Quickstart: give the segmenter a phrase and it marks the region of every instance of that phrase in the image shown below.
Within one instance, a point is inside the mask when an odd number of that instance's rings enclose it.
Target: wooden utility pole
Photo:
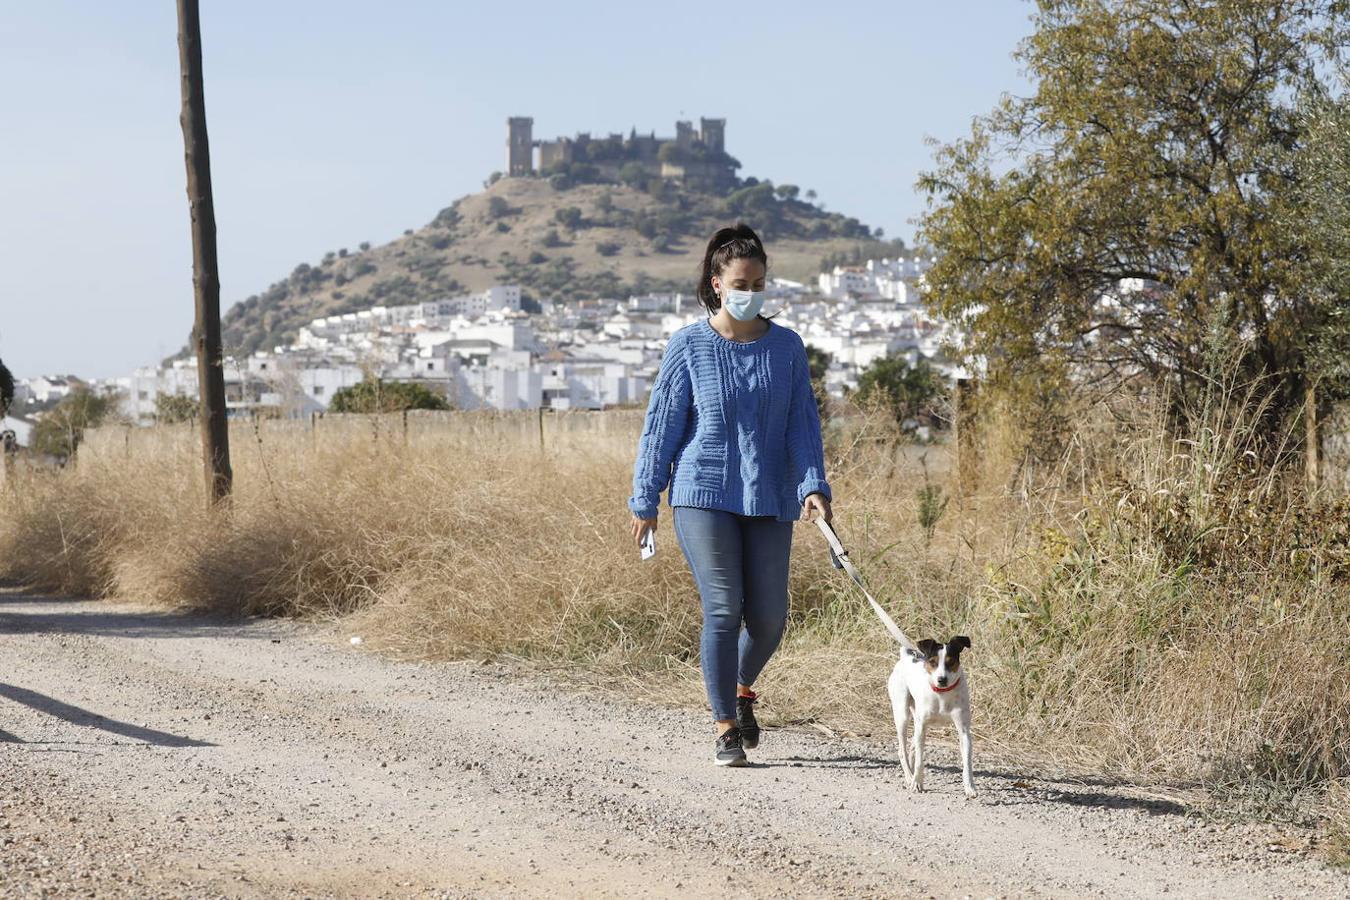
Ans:
[[[200,24],[198,0],[177,0],[182,106],[180,121],[184,137],[187,187],[191,219],[194,273],[195,321],[193,337],[198,363],[201,432],[209,508],[214,508],[228,498],[232,485],[232,472],[230,468],[220,321],[219,282],[215,225],[205,110]]]
[[[977,488],[980,469],[976,436],[976,407],[975,403],[976,385],[972,378],[958,378],[955,383],[954,404],[954,421],[957,456],[958,489],[965,494],[974,493]]]

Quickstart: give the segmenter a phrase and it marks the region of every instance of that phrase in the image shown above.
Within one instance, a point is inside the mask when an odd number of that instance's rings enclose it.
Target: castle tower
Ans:
[[[532,117],[512,117],[508,119],[507,175],[512,176],[531,176],[534,170],[533,163]]]
[[[700,137],[703,144],[710,150],[717,152],[725,152],[725,118],[716,119],[700,118]]]
[[[694,137],[692,122],[686,121],[677,121],[675,142],[678,147],[682,149],[689,149],[693,143]]]

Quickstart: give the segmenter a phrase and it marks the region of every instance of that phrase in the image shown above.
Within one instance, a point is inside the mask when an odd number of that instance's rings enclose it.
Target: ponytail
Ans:
[[[733,227],[725,227],[718,230],[709,241],[702,261],[697,290],[698,300],[710,314],[714,314],[721,308],[721,301],[712,285],[712,276],[720,274],[730,261],[737,259],[758,259],[767,269],[768,261],[762,242],[754,230],[744,223],[738,223]]]

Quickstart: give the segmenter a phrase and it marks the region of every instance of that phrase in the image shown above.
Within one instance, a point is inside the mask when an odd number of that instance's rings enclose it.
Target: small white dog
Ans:
[[[833,528],[822,516],[814,520],[829,544],[833,566],[844,570],[857,585],[888,632],[902,646],[902,654],[888,681],[899,743],[900,756],[907,783],[913,790],[922,791],[924,775],[923,742],[928,721],[941,716],[950,717],[959,735],[963,764],[963,784],[966,797],[975,796],[972,769],[970,677],[960,666],[960,653],[972,645],[967,636],[955,636],[944,645],[930,639],[913,643],[869,592]],[[906,742],[906,730],[912,717],[914,722],[914,758],[912,766]]]
[[[930,639],[920,640],[916,649],[905,648],[888,681],[899,745],[900,756],[907,783],[914,791],[923,791],[924,769],[924,741],[926,726],[934,718],[949,717],[958,733],[962,758],[964,791],[967,798],[975,795],[972,771],[970,676],[960,665],[960,653],[971,646],[969,637],[955,636],[944,645]],[[912,766],[906,740],[906,730],[912,717],[914,726]]]

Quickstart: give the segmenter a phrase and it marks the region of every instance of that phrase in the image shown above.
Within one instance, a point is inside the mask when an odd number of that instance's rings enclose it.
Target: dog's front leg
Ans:
[[[917,792],[923,792],[924,764],[923,750],[926,718],[917,711],[914,720],[913,744],[914,758],[912,784],[913,789]]]
[[[971,724],[969,714],[958,713],[953,719],[955,728],[959,736],[963,768],[963,780],[964,792],[967,798],[973,798],[976,794],[973,778]]]
[[[894,719],[898,738],[898,749],[906,784],[912,787],[913,777],[913,770],[911,764],[906,732],[910,719],[910,708],[912,701],[907,689],[902,686],[898,689],[892,684],[889,690],[892,703]]]

